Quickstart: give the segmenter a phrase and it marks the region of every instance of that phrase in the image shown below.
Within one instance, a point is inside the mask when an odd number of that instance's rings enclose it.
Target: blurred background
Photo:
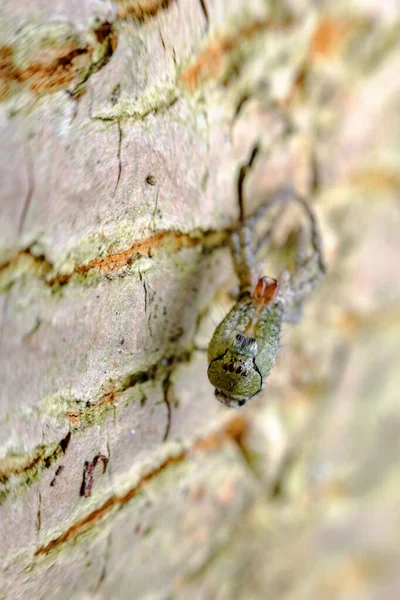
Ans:
[[[400,518],[400,368],[400,10],[396,0],[311,1],[166,0],[4,1],[0,3],[0,317],[0,598],[107,598],[229,600],[375,600],[400,598]],[[301,322],[284,324],[277,364],[263,392],[238,411],[219,405],[208,381],[206,349],[214,329],[233,304],[237,286],[229,249],[229,235],[239,220],[238,173],[257,143],[259,151],[245,182],[245,217],[251,216],[285,185],[308,197],[320,224],[328,275],[306,301]],[[254,244],[271,227],[271,239],[258,254],[257,273],[277,276],[293,263],[293,246],[303,215],[290,205],[279,222],[266,215],[254,230]]]

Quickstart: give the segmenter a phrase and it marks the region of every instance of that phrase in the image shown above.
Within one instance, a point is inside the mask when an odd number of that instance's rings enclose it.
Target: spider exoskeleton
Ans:
[[[231,245],[234,267],[240,284],[238,297],[234,306],[216,329],[208,347],[208,377],[215,390],[216,398],[228,407],[239,408],[262,390],[275,362],[280,343],[281,322],[298,320],[304,300],[325,274],[325,264],[317,222],[314,214],[308,202],[289,188],[283,190],[274,197],[255,216],[244,220],[243,183],[258,150],[255,148],[248,163],[240,168],[238,183],[240,213],[240,228],[232,234]],[[300,229],[300,233],[297,237],[296,266],[294,273],[290,275],[286,270],[281,276],[279,285],[277,280],[269,277],[256,278],[255,255],[251,242],[253,228],[259,217],[278,203],[287,203],[291,201],[298,203],[306,215],[309,226],[308,237],[304,227]],[[307,251],[307,236],[310,242],[310,251]],[[271,235],[270,229],[264,239]]]

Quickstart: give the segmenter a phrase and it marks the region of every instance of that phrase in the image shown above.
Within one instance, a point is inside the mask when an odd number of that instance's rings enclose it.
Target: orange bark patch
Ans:
[[[2,46],[0,49],[0,100],[5,98],[8,94],[13,83],[14,82],[18,82],[20,79],[20,74],[18,70],[13,63],[13,52],[11,48],[7,46]]]
[[[376,169],[372,170],[359,170],[353,173],[350,177],[350,182],[355,185],[369,190],[387,192],[397,192],[400,188],[400,178],[396,173],[388,171]]]
[[[155,16],[159,11],[167,9],[173,0],[118,0],[117,16],[122,20],[131,19],[143,22],[148,19]]]
[[[72,81],[79,70],[89,64],[93,50],[91,47],[83,48],[77,48],[71,43],[60,48],[47,50],[41,52],[34,58],[32,62],[20,75],[20,80],[27,83],[33,92],[40,94],[55,90],[64,87]]]
[[[20,250],[14,254],[10,259],[1,264],[0,265],[0,273],[3,269],[4,270],[13,265],[13,263],[16,263],[21,256],[27,256],[32,257],[32,254],[28,251],[24,250]]]
[[[69,411],[65,414],[68,419],[70,424],[74,427],[79,427],[79,426],[81,422],[81,415],[80,411]]]
[[[202,236],[193,236],[176,232],[169,231],[156,234],[144,240],[133,243],[128,249],[107,256],[101,259],[95,259],[86,265],[81,265],[76,267],[73,272],[66,274],[58,275],[48,282],[50,285],[67,283],[74,274],[84,274],[93,269],[101,273],[108,274],[113,272],[117,272],[129,265],[138,257],[150,257],[156,251],[165,248],[171,252],[175,252],[182,248],[195,246],[202,242]]]
[[[330,57],[340,51],[343,44],[348,38],[350,34],[354,32],[354,24],[343,19],[336,19],[332,18],[323,20],[318,24],[311,41],[311,55],[314,57]]]
[[[38,53],[26,69],[20,71],[13,63],[13,53],[11,48],[3,46],[0,50],[0,98],[4,97],[9,93],[12,82],[26,83],[34,93],[39,94],[58,89],[64,87],[72,81],[78,70],[90,62],[92,51],[91,47],[85,48],[78,48],[71,43],[69,43],[60,48],[47,50]]]
[[[242,43],[259,33],[266,30],[278,30],[286,27],[291,24],[290,20],[278,22],[268,19],[245,25],[230,34],[222,34],[211,40],[209,44],[191,63],[181,74],[180,79],[187,88],[192,92],[201,82],[220,77],[228,65],[229,58],[233,50],[238,49]]]
[[[0,483],[5,484],[11,476],[17,476],[25,472],[35,473],[38,469],[47,468],[62,452],[64,455],[71,439],[70,431],[59,443],[52,446],[38,446],[35,454],[26,456],[22,455],[11,455],[0,461]]]
[[[68,41],[58,47],[47,48],[36,51],[30,60],[27,67],[23,69],[17,68],[13,62],[13,49],[6,46],[0,47],[0,99],[8,94],[13,82],[25,83],[34,93],[39,95],[64,88],[74,80],[82,70],[88,72],[92,65],[94,48],[90,45],[81,46],[75,41]],[[104,22],[94,29],[93,33],[98,43],[105,45],[104,52],[104,59],[100,61],[99,66],[105,64],[117,46],[117,37],[110,22]]]
[[[70,273],[62,273],[50,276],[54,269],[53,265],[43,256],[34,256],[29,249],[16,252],[9,260],[0,265],[0,272],[13,267],[23,260],[31,260],[34,272],[49,286],[66,284],[75,275],[84,275],[92,270],[105,274],[118,273],[131,264],[142,257],[150,257],[158,251],[163,249],[168,253],[173,254],[184,248],[197,246],[201,244],[204,248],[213,249],[220,247],[225,244],[230,231],[211,232],[188,234],[172,231],[159,233],[140,241],[134,243],[126,249],[110,254],[103,258],[94,259],[85,265],[78,265]]]
[[[112,391],[105,394],[96,402],[90,405],[90,409],[94,412],[99,410],[100,408],[109,404],[113,404],[115,397],[115,393]],[[65,414],[71,426],[75,427],[79,427],[81,425],[82,417],[84,414],[84,410],[80,410],[76,410],[68,411]]]

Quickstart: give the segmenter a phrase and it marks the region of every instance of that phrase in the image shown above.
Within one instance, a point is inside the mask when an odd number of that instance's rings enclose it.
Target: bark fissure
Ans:
[[[239,173],[237,185],[237,193],[239,209],[239,219],[242,224],[245,220],[245,205],[244,190],[243,190],[245,178],[249,170],[251,170],[253,164],[259,152],[259,146],[255,145],[252,150],[248,161],[246,164],[241,166]]]
[[[107,64],[116,48],[118,39],[112,23],[105,21],[89,33],[90,41],[84,44],[84,40],[67,37],[57,45],[52,39],[53,44],[46,47],[36,49],[27,65],[23,70],[14,63],[14,55],[18,49],[6,46],[0,47],[0,82],[2,84],[1,99],[17,91],[26,84],[35,95],[42,96],[63,89],[70,89],[70,95],[77,97],[84,91],[84,86],[91,75],[98,71]],[[76,83],[72,90],[70,86]]]
[[[41,505],[42,499],[40,489],[38,489],[37,500],[38,504],[37,515],[37,522],[36,524],[37,528],[37,532],[39,535],[41,528]]]
[[[178,364],[184,363],[190,360],[193,350],[194,349],[190,348],[172,356],[164,357],[156,363],[152,365],[146,370],[136,372],[126,376],[121,380],[112,384],[112,388],[107,392],[102,394],[100,398],[92,403],[88,402],[84,403],[76,401],[76,408],[72,408],[66,411],[65,415],[70,423],[71,431],[84,429],[103,417],[107,412],[115,407],[115,400],[125,391],[147,382],[159,380],[164,381],[166,375],[170,374],[176,368]],[[80,408],[80,404],[85,405]]]
[[[115,400],[125,391],[146,382],[160,380],[163,386],[165,400],[168,393],[165,382],[169,385],[170,378],[178,365],[190,361],[194,348],[163,358],[148,369],[127,375],[118,382],[113,384],[113,388],[105,393],[92,403],[76,401],[68,410],[61,408],[59,416],[63,416],[68,420],[70,431],[59,443],[38,446],[28,455],[11,455],[0,461],[0,504],[7,498],[11,488],[11,476],[13,480],[12,487],[14,491],[20,490],[25,486],[29,486],[36,481],[42,472],[52,466],[57,459],[65,453],[71,439],[71,435],[76,431],[82,431],[101,421],[110,410],[115,410]],[[167,439],[171,422],[171,407],[166,399],[168,411],[166,429],[163,440]],[[85,496],[90,491],[91,485],[86,485],[87,477],[83,482],[81,490]],[[89,469],[89,480],[93,483],[93,469]],[[109,462],[109,456],[104,458]],[[47,414],[44,409],[43,415]]]
[[[132,488],[122,495],[111,495],[101,506],[77,521],[59,536],[53,539],[45,545],[39,547],[35,552],[35,556],[41,555],[45,555],[54,550],[64,543],[73,541],[81,534],[86,531],[100,520],[106,517],[114,509],[118,510],[127,503],[142,490],[144,486],[170,466],[181,462],[193,452],[206,452],[210,450],[214,450],[226,443],[236,442],[237,438],[242,436],[247,426],[247,422],[243,416],[235,416],[218,431],[196,441],[190,446],[177,454],[169,457],[162,461],[160,465],[146,473]]]
[[[122,139],[122,130],[121,123],[117,121],[118,136],[117,157],[118,163],[118,167],[117,178],[113,193],[113,197],[115,197],[120,181],[122,169],[121,155]]]
[[[159,193],[160,188],[157,186],[155,202],[155,204],[152,216],[151,222],[151,226],[154,231],[156,229],[155,224],[155,220],[157,216],[158,207]]]
[[[102,585],[106,577],[107,573],[107,569],[110,553],[112,541],[112,533],[110,532],[107,537],[104,553],[104,560],[102,570],[98,581],[96,586],[95,591],[98,592]]]
[[[29,149],[28,142],[24,142],[23,144],[25,159],[27,176],[28,188],[21,213],[19,222],[18,227],[18,235],[22,234],[24,227],[26,218],[30,207],[34,191],[34,173],[31,154]]]
[[[166,406],[167,412],[167,419],[165,432],[163,438],[163,442],[167,441],[171,426],[172,408],[170,398],[170,394],[172,387],[171,379],[172,371],[166,375],[166,377],[163,382],[163,396],[164,402]]]
[[[113,114],[94,114],[91,119],[95,121],[114,122],[118,122],[131,119],[139,121],[145,120],[147,117],[156,115],[167,110],[176,104],[179,98],[179,93],[175,90],[167,95],[167,99],[163,99],[159,104],[151,104],[143,110],[131,108],[133,109],[125,108],[118,110]],[[144,103],[141,100],[141,105]]]
[[[205,0],[199,0],[201,10],[204,16],[206,23],[208,29],[209,23],[209,16],[207,6]]]
[[[74,96],[78,96],[83,93],[85,89],[85,85],[91,76],[108,64],[118,44],[118,36],[115,30],[114,24],[108,21],[103,22],[93,32],[98,43],[102,51],[97,53],[97,59],[91,61],[87,70],[82,79],[78,83],[71,93]],[[88,49],[93,52],[91,48]]]
[[[0,504],[5,501],[12,488],[14,491],[24,486],[29,486],[35,481],[42,471],[49,468],[62,455],[66,453],[71,437],[70,430],[65,437],[58,443],[47,446],[40,445],[30,454],[25,456],[15,455],[11,455],[7,457],[0,462]]]
[[[67,284],[74,276],[85,277],[96,272],[101,276],[113,275],[120,276],[126,268],[131,266],[142,258],[153,257],[159,250],[173,255],[183,248],[201,246],[208,250],[213,250],[225,246],[231,230],[222,230],[218,231],[208,230],[202,232],[197,229],[191,233],[182,233],[178,231],[165,231],[157,233],[145,239],[134,242],[126,249],[108,255],[102,258],[96,258],[86,264],[78,265],[68,273],[55,273],[54,265],[43,254],[38,256],[33,253],[30,247],[18,251],[12,258],[0,265],[0,273],[10,269],[16,269],[20,265],[22,260],[30,261],[27,270],[41,278],[45,284],[50,287]],[[13,279],[11,272],[6,290],[18,278],[19,274]]]

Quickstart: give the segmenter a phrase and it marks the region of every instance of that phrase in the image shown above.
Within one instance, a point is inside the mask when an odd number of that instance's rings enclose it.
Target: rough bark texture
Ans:
[[[399,367],[400,339],[400,211],[400,24],[397,0],[302,1],[178,0],[2,1],[0,24],[1,169],[0,554],[0,598],[266,599],[386,599],[399,597],[400,455]],[[205,347],[213,328],[228,308],[235,279],[226,241],[238,218],[236,174],[257,140],[262,148],[246,186],[248,215],[284,184],[293,183],[300,191],[310,193],[322,227],[329,273],[308,304],[301,324],[287,328],[278,364],[265,391],[239,412],[218,405],[207,380]],[[266,272],[272,276],[296,222],[277,231]]]

